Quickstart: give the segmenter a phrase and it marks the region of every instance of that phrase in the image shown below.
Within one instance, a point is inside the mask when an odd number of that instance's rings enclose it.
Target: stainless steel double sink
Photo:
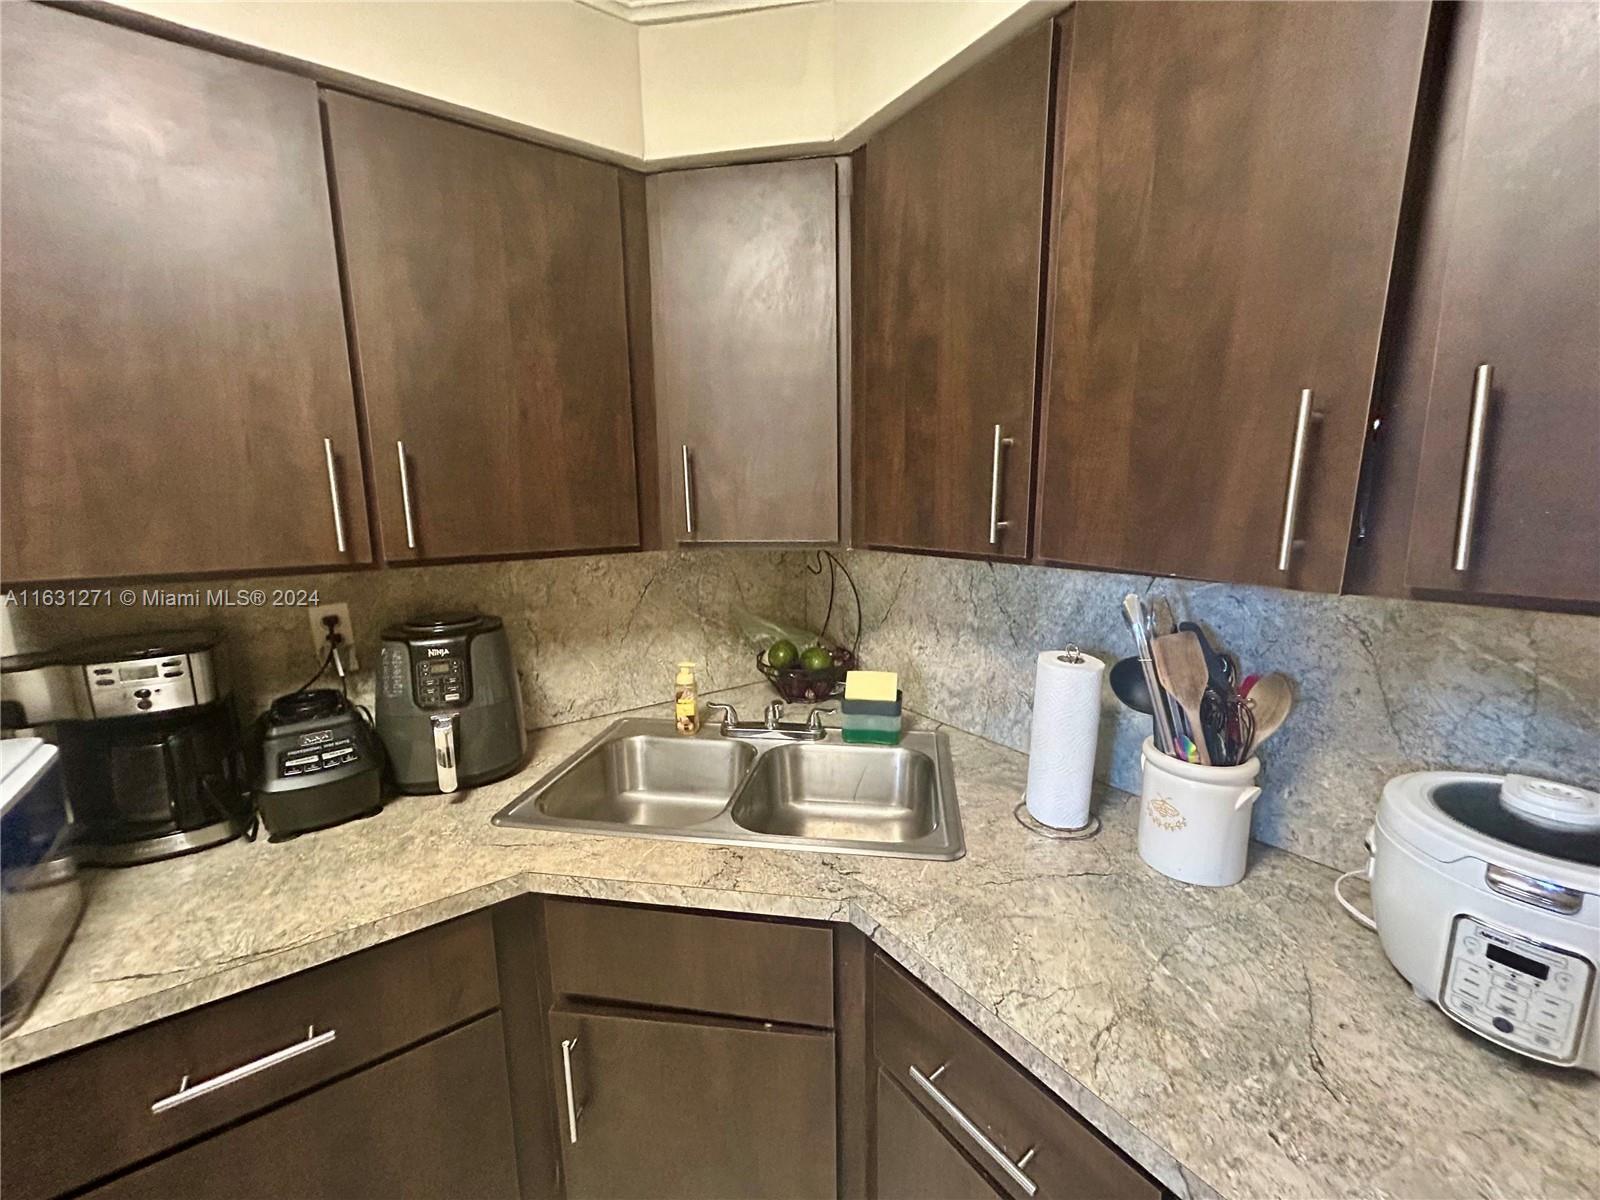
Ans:
[[[499,826],[873,855],[949,860],[961,857],[964,847],[947,739],[935,731],[908,731],[897,746],[845,744],[835,730],[819,741],[726,737],[712,724],[691,737],[678,734],[671,720],[628,718],[615,723],[495,815],[491,821]]]

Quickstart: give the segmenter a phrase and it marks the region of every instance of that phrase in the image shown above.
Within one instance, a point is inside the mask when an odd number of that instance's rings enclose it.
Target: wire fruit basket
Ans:
[[[798,665],[776,668],[768,662],[765,649],[756,655],[756,666],[784,700],[791,703],[816,702],[842,695],[846,674],[859,665],[858,653],[862,622],[860,596],[853,579],[840,561],[830,552],[819,552],[815,564],[807,563],[807,570],[814,575],[821,575],[825,557],[829,572],[829,597],[818,643],[828,649],[833,659],[832,666],[812,669]],[[856,612],[855,637],[850,647],[834,642],[827,634],[833,613],[838,577],[842,573],[854,597]]]

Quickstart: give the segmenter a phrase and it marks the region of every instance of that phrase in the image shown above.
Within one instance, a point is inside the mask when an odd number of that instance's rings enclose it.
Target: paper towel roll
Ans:
[[[1065,651],[1053,650],[1039,653],[1036,668],[1026,796],[1027,812],[1041,824],[1060,829],[1080,829],[1088,823],[1098,735],[1104,661],[1082,653],[1073,662]]]

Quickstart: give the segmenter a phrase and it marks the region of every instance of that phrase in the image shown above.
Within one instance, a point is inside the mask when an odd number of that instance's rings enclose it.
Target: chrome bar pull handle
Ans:
[[[456,793],[458,786],[456,733],[457,713],[434,714],[430,719],[434,746],[437,786],[442,794]]]
[[[293,1059],[334,1041],[336,1037],[336,1030],[330,1029],[320,1034],[316,1033],[313,1026],[308,1026],[305,1039],[266,1055],[197,1084],[190,1086],[187,1074],[183,1077],[177,1091],[152,1103],[151,1114],[159,1114],[208,1094],[218,1091],[253,1075]]]
[[[409,476],[408,456],[404,441],[396,441],[406,538],[406,544],[409,549],[415,549],[417,545],[412,491]]]
[[[1311,424],[1320,420],[1320,415],[1313,411],[1313,390],[1301,389],[1298,407],[1286,494],[1282,529],[1276,568],[1281,572],[1289,571],[1296,543],[1296,531],[1299,509],[1303,493],[1304,466]]]
[[[692,466],[690,449],[686,444],[681,447],[682,463],[682,473],[685,520],[685,535],[692,538],[695,534],[695,525],[692,478]]]
[[[347,541],[343,507],[338,483],[332,438],[324,438],[323,442],[338,554],[347,553]]]
[[[565,1089],[565,1100],[569,1131],[569,1144],[576,1145],[578,1141],[578,1121],[583,1109],[576,1103],[573,1079],[572,1053],[578,1044],[578,1036],[561,1040],[563,1072]]]
[[[1453,561],[1453,571],[1466,572],[1469,567],[1480,489],[1482,463],[1486,437],[1487,416],[1491,398],[1493,370],[1491,364],[1483,363],[1475,368],[1469,422],[1467,448]]]
[[[1002,425],[996,424],[993,428],[993,448],[989,518],[989,545],[999,544],[1000,531],[1008,527],[1009,522],[1000,519],[1001,488],[1003,451],[1014,444],[1014,439],[1002,437]]]
[[[1034,1197],[1038,1186],[1022,1169],[1033,1159],[1035,1150],[1031,1149],[1016,1163],[974,1122],[936,1086],[936,1082],[946,1069],[947,1064],[941,1066],[929,1075],[924,1075],[914,1064],[908,1068],[913,1082],[976,1143],[1027,1196]]]

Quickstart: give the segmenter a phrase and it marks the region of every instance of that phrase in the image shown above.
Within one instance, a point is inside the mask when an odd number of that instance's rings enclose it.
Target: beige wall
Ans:
[[[834,4],[817,4],[763,10],[702,20],[639,27],[639,60],[646,160],[661,161],[759,148],[828,145],[835,135]]]
[[[894,114],[972,59],[1066,4],[1059,0],[835,0],[673,23],[638,26],[570,0],[115,0],[128,8],[474,109],[619,156],[653,163],[707,161],[755,150],[829,149]]]
[[[122,6],[511,120],[552,134],[635,159],[644,156],[637,41],[632,25],[570,0],[409,0],[117,0]]]

